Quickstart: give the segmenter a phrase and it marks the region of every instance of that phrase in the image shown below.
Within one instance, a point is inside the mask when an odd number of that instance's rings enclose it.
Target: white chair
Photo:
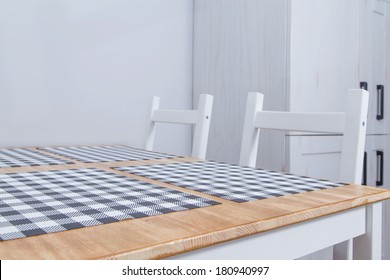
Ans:
[[[246,166],[255,167],[257,154],[260,128],[293,131],[325,133],[335,133],[343,135],[341,157],[341,166],[339,178],[341,182],[361,184],[364,152],[366,127],[368,107],[368,99],[369,95],[367,91],[360,89],[355,90],[349,90],[347,98],[347,104],[345,112],[335,113],[316,113],[262,111],[263,101],[263,95],[256,92],[250,92],[248,95],[246,111],[240,157],[240,165]],[[351,241],[339,246],[335,246],[335,258],[352,258],[352,246]]]
[[[153,97],[149,123],[147,129],[145,147],[146,150],[153,150],[153,147],[155,135],[155,127],[157,122],[168,123],[187,124],[194,125],[195,129],[193,134],[192,157],[201,159],[205,159],[206,154],[209,130],[213,100],[213,96],[205,94],[199,96],[198,110],[165,110],[159,109],[160,98],[156,96]]]
[[[308,132],[327,133],[337,133],[343,135],[342,153],[341,160],[340,180],[344,182],[361,184],[363,162],[368,104],[368,92],[361,89],[355,90],[349,90],[347,98],[347,107],[345,112],[333,112],[329,113],[309,112],[286,112],[262,111],[263,99],[263,95],[255,92],[250,92],[248,95],[243,135],[241,147],[240,160],[240,165],[255,167],[257,154],[260,128],[267,129]]]

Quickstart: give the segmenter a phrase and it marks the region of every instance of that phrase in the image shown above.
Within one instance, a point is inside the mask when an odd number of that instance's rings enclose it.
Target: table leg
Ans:
[[[366,232],[364,235],[354,238],[353,247],[353,255],[354,259],[370,259],[377,260],[381,259],[382,235],[382,202],[366,205]]]

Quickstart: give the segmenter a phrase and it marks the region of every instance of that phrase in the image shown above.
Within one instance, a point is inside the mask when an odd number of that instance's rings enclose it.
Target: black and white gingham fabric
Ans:
[[[71,164],[72,162],[59,159],[53,157],[39,152],[23,148],[17,149],[4,149],[0,150],[0,168],[14,167],[31,166],[54,165],[67,164]]]
[[[139,160],[164,159],[177,157],[175,156],[169,155],[155,152],[137,149],[125,146],[85,146],[81,147],[56,147],[40,148],[43,150],[59,155],[72,159],[87,163],[104,162],[130,161]]]
[[[220,203],[192,195],[112,173],[92,168],[85,169],[5,174],[0,174],[0,240],[7,240],[49,233],[114,222],[125,219],[144,217],[214,205]]]
[[[119,167],[115,169],[179,186],[236,202],[244,202],[278,196],[293,194],[339,186],[344,184],[320,180],[288,174],[245,167],[240,166],[214,162],[193,162],[189,163],[179,163],[137,166],[131,167]]]

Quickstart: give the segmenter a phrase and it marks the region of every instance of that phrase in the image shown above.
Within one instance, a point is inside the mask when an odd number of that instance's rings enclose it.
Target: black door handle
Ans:
[[[377,161],[377,175],[376,186],[383,186],[383,180],[384,158],[384,152],[382,151],[376,151]]]
[[[384,86],[382,85],[377,85],[377,117],[376,115],[377,120],[382,120],[384,117]]]

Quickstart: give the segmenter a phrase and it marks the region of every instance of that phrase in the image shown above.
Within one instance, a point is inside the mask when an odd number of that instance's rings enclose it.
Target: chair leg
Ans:
[[[333,258],[336,260],[352,260],[353,258],[353,240],[351,239],[344,242],[337,244],[333,247]]]

